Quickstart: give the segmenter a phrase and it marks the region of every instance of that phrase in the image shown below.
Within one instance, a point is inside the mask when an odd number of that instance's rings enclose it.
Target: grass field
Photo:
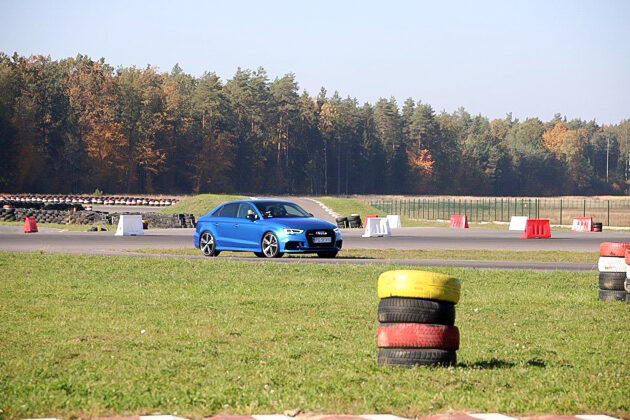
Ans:
[[[388,267],[246,263],[219,259],[193,260],[0,253],[0,355],[0,417],[13,418],[56,416],[67,418],[154,413],[199,417],[215,414],[281,413],[292,408],[314,413],[390,413],[406,417],[455,411],[500,412],[513,415],[603,413],[619,417],[629,417],[630,361],[630,312],[626,303],[600,302],[597,298],[597,279],[593,273],[511,271],[439,268],[463,280],[463,292],[456,319],[462,338],[457,367],[404,369],[380,367],[376,362],[376,278]]]
[[[386,249],[347,249],[339,252],[337,258],[343,258],[354,259],[358,258],[367,259],[430,259],[455,260],[515,261],[544,262],[579,262],[596,264],[599,257],[599,252],[546,251],[522,251],[464,250],[408,250]],[[177,255],[200,256],[200,251],[195,248],[143,248],[130,250],[129,252],[168,255]],[[245,252],[229,252],[223,251],[220,256],[241,257],[252,257],[253,253]],[[317,258],[316,254],[286,254],[284,258]]]

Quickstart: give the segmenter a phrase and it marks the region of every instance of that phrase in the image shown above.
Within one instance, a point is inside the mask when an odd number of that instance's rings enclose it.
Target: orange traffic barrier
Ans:
[[[592,217],[574,217],[572,225],[572,231],[577,232],[589,232],[593,231],[593,222]]]
[[[449,228],[469,228],[468,219],[467,220],[467,215],[451,215],[450,217],[450,221]]]
[[[37,226],[36,223],[36,219],[33,217],[26,217],[25,220],[23,230],[24,233],[33,233],[38,232]]]
[[[520,239],[547,239],[551,238],[551,234],[550,223],[548,219],[528,219],[526,225],[524,234]]]

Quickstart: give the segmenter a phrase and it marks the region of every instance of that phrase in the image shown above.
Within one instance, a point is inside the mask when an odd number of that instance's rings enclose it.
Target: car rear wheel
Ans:
[[[280,252],[280,246],[277,238],[275,234],[271,232],[267,232],[263,237],[261,245],[263,255],[267,258],[279,258],[283,256],[283,253]]]
[[[336,251],[328,251],[324,252],[318,252],[317,254],[319,258],[334,258],[336,257],[338,252]]]
[[[206,231],[201,234],[200,239],[200,249],[204,256],[210,257],[214,257],[219,255],[220,251],[216,251],[216,244],[214,236],[209,232]]]

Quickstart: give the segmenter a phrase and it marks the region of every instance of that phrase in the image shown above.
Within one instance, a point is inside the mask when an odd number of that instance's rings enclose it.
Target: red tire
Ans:
[[[395,324],[381,324],[378,329],[377,344],[380,348],[419,348],[449,350],[453,351],[459,349],[459,332],[458,327],[433,324],[401,323]]]
[[[611,257],[626,257],[626,250],[630,247],[630,243],[605,242],[600,244],[600,256]]]

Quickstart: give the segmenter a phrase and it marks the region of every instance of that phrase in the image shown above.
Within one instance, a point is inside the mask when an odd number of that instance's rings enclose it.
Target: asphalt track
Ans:
[[[520,232],[494,229],[403,228],[393,230],[391,237],[375,238],[362,238],[363,229],[344,229],[344,248],[395,249],[462,249],[533,251],[537,250],[598,251],[601,242],[630,242],[629,233],[606,232],[600,233],[552,232],[552,238],[545,240],[522,240]],[[116,237],[113,232],[71,232],[55,229],[40,228],[40,233],[24,234],[19,226],[0,226],[0,250],[13,251],[41,251],[49,253],[71,253],[101,255],[138,255],[134,250],[145,248],[192,248],[193,229],[151,229],[144,236]],[[553,270],[596,270],[596,260],[593,264],[573,263],[546,263],[451,260],[367,259],[345,258],[330,259],[308,258],[285,258],[272,261],[280,263],[375,264],[417,266],[440,266]],[[256,258],[235,258],[240,261],[262,261]]]

